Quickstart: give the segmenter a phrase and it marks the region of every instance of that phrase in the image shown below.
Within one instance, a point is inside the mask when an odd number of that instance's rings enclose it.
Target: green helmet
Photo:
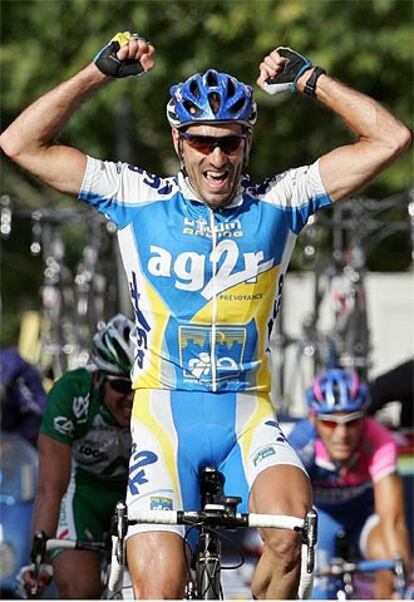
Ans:
[[[130,337],[131,333],[134,328],[134,323],[128,318],[122,314],[117,314],[93,337],[91,349],[91,360],[97,369],[108,374],[119,376],[125,376],[129,378],[134,359],[134,346]]]

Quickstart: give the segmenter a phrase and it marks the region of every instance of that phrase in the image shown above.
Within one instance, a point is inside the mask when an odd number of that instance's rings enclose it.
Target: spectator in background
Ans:
[[[367,415],[375,415],[381,409],[389,403],[397,401],[401,403],[399,426],[405,428],[412,428],[414,425],[414,358],[412,358],[379,376],[370,384],[370,391],[371,401],[367,410]]]
[[[40,372],[32,365],[21,357],[17,349],[13,347],[0,348],[0,388],[1,410],[1,431],[14,432],[19,434],[35,447],[46,399],[46,393],[43,386]]]

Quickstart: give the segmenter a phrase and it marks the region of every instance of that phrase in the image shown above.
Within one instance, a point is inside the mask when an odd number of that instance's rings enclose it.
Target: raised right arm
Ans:
[[[74,148],[59,144],[57,138],[72,114],[90,95],[110,81],[112,77],[101,72],[93,62],[77,74],[41,97],[20,114],[0,136],[0,145],[3,150],[12,160],[47,184],[60,192],[77,196],[80,190],[86,165],[86,155]],[[154,66],[153,56],[155,52],[154,48],[142,40],[132,39],[118,50],[117,58],[121,61],[139,61],[147,72]]]
[[[76,75],[58,86],[38,99],[24,111],[16,119],[3,133],[0,138],[0,145],[4,152],[15,162],[50,186],[63,193],[74,195],[79,193],[86,165],[86,156],[80,151],[74,148],[59,144],[57,138],[71,115],[86,99],[94,91],[112,79],[100,72],[94,64],[90,64]]]

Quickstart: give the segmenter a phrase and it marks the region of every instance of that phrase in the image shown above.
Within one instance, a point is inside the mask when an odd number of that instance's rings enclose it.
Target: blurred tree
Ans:
[[[177,167],[165,114],[169,86],[211,66],[230,73],[254,86],[259,64],[265,54],[277,45],[288,45],[308,55],[331,74],[378,99],[407,124],[412,118],[413,6],[411,0],[356,0],[349,2],[326,0],[133,0],[16,0],[1,3],[2,128],[6,127],[21,110],[40,95],[87,64],[116,31],[128,29],[142,33],[157,47],[157,67],[149,76],[133,80],[118,80],[97,94],[75,114],[62,135],[62,140],[98,157],[127,159],[162,175],[174,173]],[[301,96],[270,97],[256,88],[259,114],[250,169],[254,179],[294,166],[311,162],[321,154],[351,139],[342,124],[319,105]],[[50,191],[5,160],[1,190],[8,194],[20,205],[29,206],[61,203],[61,196]],[[412,163],[408,154],[375,180],[366,191],[369,196],[380,198],[412,186]],[[33,297],[38,281],[33,277],[33,286],[19,285],[22,305],[26,296]],[[8,264],[15,249],[8,247],[2,261]],[[3,288],[7,291],[10,274],[3,273]]]

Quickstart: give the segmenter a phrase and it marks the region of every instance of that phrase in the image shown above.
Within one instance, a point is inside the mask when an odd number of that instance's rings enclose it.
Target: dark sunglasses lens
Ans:
[[[132,387],[132,385],[131,381],[120,379],[115,379],[113,380],[108,380],[112,389],[119,393],[126,394],[127,394],[131,391]]]
[[[325,427],[331,429],[335,429],[337,425],[337,422],[328,420],[321,420],[321,421]]]
[[[236,151],[240,146],[242,138],[241,136],[227,136],[219,138],[212,137],[194,136],[187,135],[185,138],[191,147],[204,154],[209,154],[214,151],[214,147],[218,146],[226,155]]]
[[[213,149],[213,145],[210,138],[207,138],[194,136],[190,138],[186,138],[190,146],[199,152],[205,154],[209,154]]]
[[[342,424],[346,427],[354,427],[358,425],[361,419],[360,417],[351,420],[347,422],[338,422],[331,420],[326,420],[322,419],[321,421],[325,427],[332,429],[336,428],[337,424]]]
[[[221,149],[222,149],[224,153],[229,154],[236,151],[239,148],[242,138],[238,136],[227,136],[229,137],[225,137],[220,141],[219,145]]]

